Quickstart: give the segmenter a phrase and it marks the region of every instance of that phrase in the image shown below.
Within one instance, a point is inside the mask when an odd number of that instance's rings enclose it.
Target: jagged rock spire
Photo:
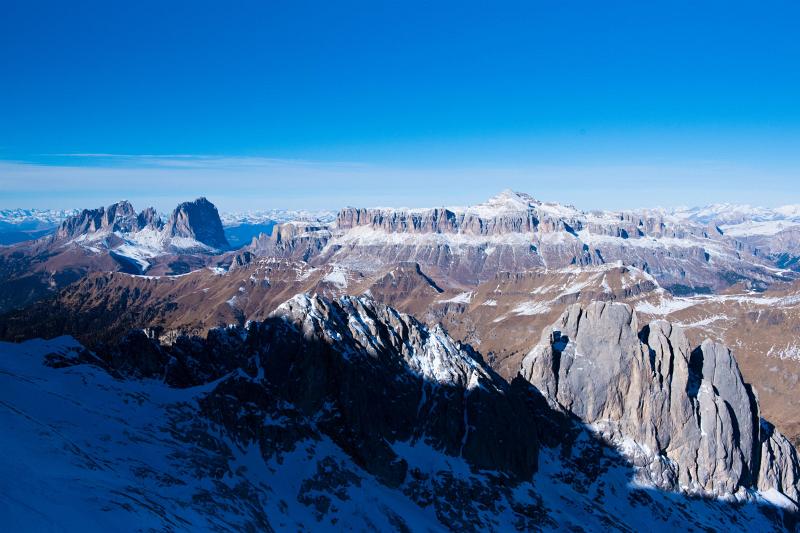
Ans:
[[[203,196],[191,202],[182,203],[174,209],[165,226],[164,230],[167,237],[179,237],[193,239],[212,248],[224,249],[229,247],[218,212],[215,206]]]
[[[692,351],[681,329],[665,321],[655,321],[641,328],[633,311],[627,304],[596,302],[584,307],[576,304],[567,309],[555,324],[545,330],[541,342],[523,359],[521,375],[544,393],[553,407],[575,415],[622,449],[635,463],[643,480],[663,488],[724,497],[745,497],[750,490],[777,491],[798,505],[798,455],[786,438],[760,419],[758,401],[750,385],[745,383],[733,355],[724,345],[707,340]]]

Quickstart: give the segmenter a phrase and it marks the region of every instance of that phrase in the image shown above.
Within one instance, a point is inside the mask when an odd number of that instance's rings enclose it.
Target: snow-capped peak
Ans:
[[[527,209],[529,206],[540,203],[530,195],[526,193],[514,191],[510,189],[506,189],[492,197],[482,205],[490,206],[500,208],[504,208],[510,210],[522,210]]]

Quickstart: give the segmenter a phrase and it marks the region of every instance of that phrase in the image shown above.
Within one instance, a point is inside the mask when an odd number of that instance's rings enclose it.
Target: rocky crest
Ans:
[[[72,239],[90,233],[100,232],[104,230],[109,232],[122,231],[127,232],[139,230],[137,216],[133,207],[128,201],[121,201],[105,208],[101,207],[97,209],[85,209],[79,213],[63,221],[59,226],[55,235],[57,239]]]
[[[750,385],[746,384],[729,349],[723,345],[707,340],[693,351],[680,328],[660,319],[640,328],[633,309],[624,304],[597,302],[585,306],[573,305],[543,334],[541,342],[523,359],[521,374],[544,394],[552,406],[577,417],[624,451],[638,467],[641,480],[658,487],[720,497],[745,499],[749,491],[777,491],[797,509],[800,480],[797,453],[787,439],[760,418],[757,399]]]
[[[162,231],[164,224],[154,207],[148,207],[137,215],[137,226],[139,230],[150,228],[156,231]]]
[[[310,231],[285,229],[278,246],[253,245],[254,253],[270,253],[302,250],[302,258],[316,264],[332,261],[362,265],[370,269],[402,262],[414,262],[461,283],[476,284],[504,271],[520,271],[535,268],[561,268],[573,265],[599,265],[620,260],[654,275],[662,285],[677,291],[705,291],[723,288],[743,279],[759,288],[790,275],[769,270],[777,260],[766,256],[750,245],[728,236],[716,225],[678,216],[662,210],[646,210],[615,212],[582,212],[571,206],[539,201],[524,193],[505,191],[484,203],[468,207],[419,209],[365,208],[348,207],[339,212],[335,224]]]
[[[96,241],[99,236],[112,236],[137,242],[141,241],[146,242],[149,247],[155,244],[153,240],[182,249],[181,243],[191,246],[203,245],[215,250],[224,250],[229,246],[225,237],[221,221],[216,207],[204,197],[191,202],[185,202],[176,207],[165,224],[155,209],[149,207],[137,214],[129,201],[122,201],[103,208],[85,210],[63,221],[54,235],[56,242],[82,238]],[[142,237],[139,233],[147,229],[152,236]]]
[[[249,248],[255,255],[297,259],[305,261],[321,253],[331,236],[329,228],[314,222],[295,221],[276,225],[270,235],[262,234],[253,238]]]
[[[215,206],[203,196],[195,201],[182,203],[174,209],[164,227],[164,232],[167,237],[191,239],[215,249],[223,250],[229,247],[218,212]]]
[[[108,354],[109,366],[124,375],[139,377],[159,377],[174,387],[190,387],[219,379],[239,367],[262,377],[244,388],[240,376],[227,377],[219,387],[225,390],[224,402],[260,387],[264,397],[276,396],[299,407],[306,416],[314,417],[324,432],[353,456],[358,464],[388,484],[397,486],[406,478],[408,467],[391,448],[395,441],[423,442],[451,456],[462,457],[476,468],[501,472],[512,479],[527,479],[535,472],[538,447],[537,414],[525,387],[510,386],[490,370],[469,348],[460,346],[438,327],[430,330],[413,318],[365,297],[345,297],[335,300],[301,294],[284,303],[265,321],[251,323],[246,331],[234,328],[213,330],[205,341],[182,336],[170,345],[162,345],[140,332],[133,332]],[[239,409],[220,411],[217,405],[212,416],[231,429],[240,428]],[[248,439],[248,434],[237,434],[237,438]],[[250,400],[242,396],[241,405]]]
[[[498,471],[517,479],[529,477],[535,471],[538,445],[536,415],[525,403],[521,391],[513,390],[478,359],[477,355],[454,341],[440,328],[429,329],[411,317],[365,297],[345,297],[332,301],[317,296],[299,295],[278,307],[271,317],[285,322],[309,343],[321,347],[321,353],[297,354],[294,359],[272,355],[271,374],[277,387],[284,383],[303,383],[301,397],[291,400],[304,405],[311,400],[308,395],[317,398],[313,403],[333,402],[339,415],[357,425],[348,431],[366,432],[355,445],[371,447],[359,458],[398,483],[404,478],[405,466],[385,464],[386,459],[393,456],[383,442],[423,440],[450,455],[461,456],[477,468]],[[271,352],[280,351],[280,340],[273,338]],[[291,363],[287,376],[280,369]],[[387,405],[385,398],[394,398]]]
[[[370,298],[344,296],[333,303],[317,295],[311,296],[302,293],[278,307],[272,316],[284,318],[301,328],[306,336],[317,335],[327,343],[338,345],[347,354],[348,344],[355,342],[359,349],[376,358],[383,357],[388,361],[399,362],[410,371],[428,381],[470,389],[480,386],[498,391],[502,389],[502,381],[444,332],[439,325],[429,329],[411,317],[403,314],[390,307],[379,304]],[[342,333],[348,334],[348,343],[343,340]]]
[[[129,202],[123,201],[104,207],[84,210],[65,219],[54,232],[32,241],[23,242],[0,249],[0,312],[23,307],[49,296],[88,273],[121,271],[131,274],[181,274],[207,265],[213,260],[211,256],[218,254],[228,248],[216,208],[204,198],[193,202],[182,204],[175,210],[166,227],[154,208],[148,208],[137,214]]]

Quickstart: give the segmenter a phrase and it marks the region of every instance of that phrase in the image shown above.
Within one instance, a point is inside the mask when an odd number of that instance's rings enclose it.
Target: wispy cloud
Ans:
[[[33,198],[38,204],[57,198],[86,198],[87,202],[102,199],[139,198],[146,202],[160,203],[202,195],[226,199],[232,204],[257,203],[266,207],[300,206],[302,200],[321,207],[332,207],[340,204],[348,191],[358,201],[358,191],[370,191],[376,177],[386,172],[363,163],[311,161],[258,157],[204,155],[98,154],[50,154],[38,161],[0,160],[0,185],[4,192],[3,204],[18,205]]]
[[[296,160],[253,156],[71,153],[51,154],[36,161],[0,160],[0,207],[89,207],[127,198],[141,206],[154,204],[158,209],[169,209],[180,201],[203,195],[209,197],[223,209],[294,208],[337,208],[346,205],[389,205],[400,206],[453,205],[479,202],[505,188],[527,191],[540,199],[574,204],[584,209],[666,205],[694,205],[718,201],[753,202],[776,205],[800,199],[787,197],[783,184],[792,178],[761,169],[734,166],[715,161],[695,161],[688,163],[616,164],[591,165],[571,164],[487,165],[479,167],[392,166],[352,162]]]
[[[101,153],[64,153],[60,154],[43,154],[43,157],[60,159],[68,166],[83,166],[82,163],[90,163],[91,165],[104,164],[111,166],[144,167],[180,167],[203,168],[276,168],[289,166],[318,168],[323,167],[340,167],[349,168],[370,166],[364,163],[341,161],[327,161],[323,162],[300,159],[289,159],[254,156],[199,155],[195,154],[123,154]]]

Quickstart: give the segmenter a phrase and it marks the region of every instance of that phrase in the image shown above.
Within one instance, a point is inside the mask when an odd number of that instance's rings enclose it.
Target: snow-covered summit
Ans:
[[[732,223],[736,223],[748,220],[753,221],[772,220],[777,217],[777,213],[773,210],[761,207],[756,207],[746,204],[717,203],[709,205],[691,208],[679,208],[672,211],[677,216],[701,223],[705,223],[714,222],[718,224]]]
[[[317,211],[313,210],[271,209],[266,210],[254,210],[223,212],[219,214],[223,225],[227,227],[236,226],[244,224],[263,224],[271,222],[280,223],[299,221],[326,223],[332,222],[336,217],[336,212],[329,210],[321,210]]]
[[[476,215],[484,219],[489,219],[506,215],[521,214],[533,211],[555,217],[572,218],[582,214],[573,206],[550,202],[539,201],[530,194],[509,189],[505,189],[485,202],[467,207],[460,207],[452,208],[453,211],[458,213],[462,212],[472,215]]]
[[[3,223],[16,226],[33,224],[42,227],[54,227],[69,217],[73,216],[79,211],[75,210],[39,209],[35,209],[14,208],[12,209],[0,209],[0,223]]]
[[[673,209],[671,214],[681,219],[706,224],[714,224],[720,227],[729,235],[743,237],[757,235],[774,235],[786,229],[800,226],[800,205],[786,205],[773,208],[754,206],[746,204],[720,203],[699,207]]]

